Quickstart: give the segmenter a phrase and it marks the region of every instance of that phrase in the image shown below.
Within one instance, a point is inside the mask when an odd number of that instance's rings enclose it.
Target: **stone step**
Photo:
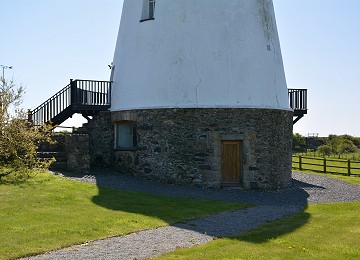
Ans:
[[[38,158],[41,159],[48,159],[55,158],[57,162],[66,162],[67,160],[65,152],[38,152],[37,155]]]
[[[48,168],[51,170],[67,170],[67,164],[66,160],[65,162],[61,162],[55,161],[57,162],[52,163],[50,167]]]

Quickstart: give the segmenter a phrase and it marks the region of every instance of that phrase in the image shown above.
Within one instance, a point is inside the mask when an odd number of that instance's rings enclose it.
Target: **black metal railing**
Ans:
[[[307,89],[288,89],[288,94],[289,98],[290,106],[294,111],[306,111],[307,109]]]
[[[108,81],[104,81],[82,80],[71,80],[70,84],[72,91],[72,103],[77,105],[82,104],[80,105],[97,106],[103,106],[110,105],[111,99],[111,83]]]
[[[28,120],[32,122],[34,125],[38,126],[44,123],[52,121],[55,116],[59,114],[71,105],[71,88],[70,84],[68,85],[35,109],[29,112],[28,116]]]
[[[107,81],[81,80],[70,80],[70,84],[61,90],[42,104],[33,110],[29,111],[28,118],[34,125],[39,125],[50,122],[57,123],[64,121],[75,112],[79,112],[89,110],[103,110],[110,107],[111,99],[111,82]],[[307,108],[307,89],[288,89],[288,93],[290,106],[294,111],[296,116],[306,114]],[[64,116],[59,118],[62,112]],[[63,112],[67,111],[68,116]]]
[[[70,84],[58,92],[38,107],[28,113],[28,120],[32,122],[34,125],[38,126],[42,124],[51,122],[57,124],[65,120],[76,112],[86,111],[87,109],[96,110],[102,110],[110,107],[111,95],[111,82],[105,81],[83,80],[70,80]]]

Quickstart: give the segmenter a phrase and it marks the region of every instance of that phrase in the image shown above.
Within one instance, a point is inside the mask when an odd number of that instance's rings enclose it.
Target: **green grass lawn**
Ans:
[[[159,259],[332,259],[336,260],[341,259],[360,259],[360,202],[354,202],[350,203],[326,203],[314,205],[309,205],[305,211],[290,217],[273,222],[258,228],[251,232],[236,237],[219,239],[202,246],[198,246],[190,249],[185,249],[177,250],[171,253],[162,255]],[[360,178],[326,174],[315,173],[313,174],[339,179],[360,186]]]
[[[294,216],[273,222],[246,234],[231,238],[218,239],[202,246],[198,246],[190,249],[183,249],[161,256],[160,259],[335,259],[360,259],[360,248],[359,244],[360,238],[360,202],[352,203],[337,203],[310,205],[305,211]],[[305,224],[302,223],[307,220]]]
[[[44,173],[39,173],[34,178],[15,184],[11,184],[4,182],[0,183],[0,259],[9,259],[48,251],[92,240],[131,233],[136,231],[163,226],[173,223],[201,217],[205,215],[244,207],[247,205],[236,203],[229,203],[218,201],[200,201],[167,197],[100,188],[95,185],[77,182]]]

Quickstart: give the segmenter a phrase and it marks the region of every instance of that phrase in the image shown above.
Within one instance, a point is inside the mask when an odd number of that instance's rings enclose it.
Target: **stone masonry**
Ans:
[[[55,171],[60,170],[60,171],[64,170],[82,173],[88,173],[90,170],[89,138],[89,135],[85,134],[70,134],[56,133],[51,136],[54,142],[50,144],[45,142],[40,144],[38,151],[37,150],[38,157],[44,160],[48,160],[51,158],[55,158],[55,162],[51,164],[50,169]]]
[[[90,153],[92,164],[115,167],[119,171],[171,183],[203,187],[221,188],[221,145],[223,140],[241,140],[241,166],[242,186],[246,189],[281,189],[291,185],[291,151],[292,129],[292,111],[265,109],[217,109],[154,109],[113,112],[103,112],[97,116],[85,127],[90,135]],[[114,123],[128,121],[136,122],[136,133],[137,145],[132,150],[114,149]]]
[[[75,172],[89,173],[90,169],[90,165],[89,142],[89,135],[85,134],[74,134],[70,135],[65,135],[65,147],[67,162],[67,170]]]
[[[78,133],[89,134],[89,150],[90,156],[91,166],[94,167],[108,168],[112,166],[113,157],[114,135],[113,127],[111,121],[111,115],[109,111],[102,111],[98,113],[100,114],[95,114],[91,120],[82,127],[78,129]]]

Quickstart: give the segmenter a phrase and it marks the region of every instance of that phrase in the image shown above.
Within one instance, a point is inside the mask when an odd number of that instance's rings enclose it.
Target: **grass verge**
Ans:
[[[0,259],[10,259],[44,252],[97,239],[127,234],[136,231],[164,226],[173,223],[202,217],[202,216],[228,210],[232,210],[248,206],[243,204],[218,201],[199,201],[188,199],[174,198],[100,188],[91,184],[76,182],[44,173],[38,173],[34,178],[14,184],[10,184],[3,180],[0,184]]]
[[[360,206],[360,202],[355,202],[351,203],[335,203],[311,205],[303,212],[287,218],[270,223],[246,234],[231,238],[218,239],[205,245],[187,249],[176,250],[172,253],[166,254],[158,258],[161,259],[360,259],[360,249],[359,245],[360,231],[360,216],[359,212]]]

